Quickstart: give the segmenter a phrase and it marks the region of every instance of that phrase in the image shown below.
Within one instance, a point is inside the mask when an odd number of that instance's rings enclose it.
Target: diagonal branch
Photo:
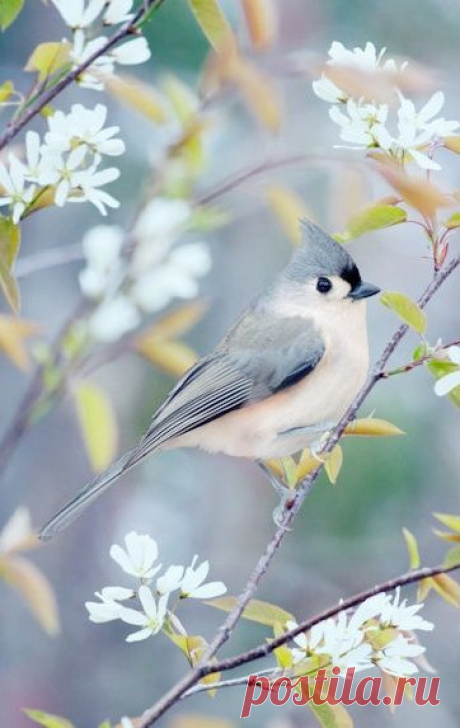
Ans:
[[[238,599],[237,604],[227,617],[219,629],[203,657],[201,663],[175,684],[153,707],[146,711],[138,728],[149,728],[191,688],[199,682],[203,675],[216,671],[216,663],[211,660],[223,644],[228,640],[241,617],[245,608],[254,595],[270,564],[277,553],[286,533],[290,530],[306,498],[323,468],[323,463],[313,470],[298,486],[293,498],[285,503],[284,510],[280,523],[262,555],[259,559]],[[367,382],[329,437],[321,454],[326,455],[332,451],[359,408],[379,381],[389,359],[410,328],[404,324],[397,328],[382,352]],[[460,266],[460,256],[453,258],[442,270],[435,272],[432,280],[421,296],[418,302],[423,309],[446,280]]]
[[[71,84],[96,60],[124,39],[136,33],[137,26],[142,22],[155,7],[160,5],[163,0],[144,0],[131,20],[122,25],[116,32],[109,37],[105,43],[85,60],[62,77],[55,85],[45,92],[27,109],[23,115],[9,123],[4,131],[0,136],[0,151],[4,149],[34,117],[38,115],[52,100]]]

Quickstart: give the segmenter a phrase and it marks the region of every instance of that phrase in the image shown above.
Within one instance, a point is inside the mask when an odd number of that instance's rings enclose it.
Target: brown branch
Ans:
[[[221,646],[227,641],[241,617],[246,606],[253,596],[278,550],[286,534],[290,529],[304,501],[323,468],[322,463],[298,485],[292,499],[286,502],[280,523],[262,555],[259,559],[245,587],[238,598],[237,604],[222,624],[203,657],[201,663],[179,681],[150,709],[144,715],[138,728],[149,728],[187,692],[193,685],[197,684],[204,675],[216,671],[216,665],[212,659]],[[322,453],[326,455],[332,451],[348,425],[354,419],[358,409],[379,381],[387,363],[400,342],[408,332],[409,327],[403,323],[395,332],[387,344],[378,360],[368,381],[328,438]],[[424,308],[444,282],[460,264],[460,257],[456,257],[442,269],[434,274],[433,278],[419,299],[418,304]]]
[[[136,33],[136,26],[140,24],[154,7],[160,5],[163,0],[144,0],[132,19],[123,25],[96,51],[80,64],[66,74],[49,90],[41,94],[37,101],[30,106],[22,116],[10,122],[0,137],[0,151],[4,149],[34,117],[40,113],[52,100],[71,84],[96,60],[124,39]]]

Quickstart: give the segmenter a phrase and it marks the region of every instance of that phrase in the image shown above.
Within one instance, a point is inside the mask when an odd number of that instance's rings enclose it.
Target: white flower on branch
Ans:
[[[122,294],[116,296],[103,302],[88,319],[88,327],[90,335],[97,341],[104,343],[111,343],[116,341],[125,334],[137,328],[141,321],[141,316],[138,310],[128,297]]]
[[[388,108],[387,104],[356,103],[353,99],[349,99],[346,104],[346,114],[334,105],[329,111],[330,118],[341,127],[340,134],[342,140],[363,149],[371,147],[379,147],[386,150],[390,149],[393,140],[385,126],[388,115]]]
[[[407,605],[406,599],[400,604],[400,589],[398,588],[392,601],[390,596],[382,607],[380,614],[380,620],[383,625],[388,626],[392,626],[403,631],[411,631],[418,630],[431,631],[434,627],[433,623],[429,622],[416,613],[423,609],[424,603],[417,603],[413,605]]]
[[[113,25],[127,22],[127,21],[132,19],[133,15],[130,11],[132,10],[133,0],[108,0],[107,8],[104,14],[104,23],[108,25]]]
[[[128,41],[116,47],[97,57],[91,65],[80,75],[78,80],[81,86],[95,90],[104,90],[104,75],[112,75],[116,64],[125,65],[135,65],[143,63],[150,58],[151,52],[145,38],[140,37]],[[105,36],[100,36],[87,41],[84,32],[80,31],[75,34],[72,48],[70,52],[70,56],[75,68],[86,61],[95,53],[103,47],[106,41]]]
[[[63,19],[64,23],[72,29],[83,28],[87,27],[93,24],[102,11],[106,4],[106,0],[51,0]]]
[[[186,568],[184,576],[181,585],[181,598],[210,599],[222,595],[227,591],[225,584],[221,581],[211,582],[207,584],[203,584],[207,577],[210,567],[209,561],[205,561],[195,568],[195,564],[199,556],[195,555],[190,566]]]
[[[450,372],[436,381],[434,388],[436,395],[441,396],[445,396],[449,394],[458,387],[460,387],[460,346],[451,346],[447,351],[448,356],[451,363],[456,365],[459,367],[457,370]]]
[[[118,200],[101,188],[106,185],[119,178],[120,174],[120,169],[113,167],[97,170],[97,160],[93,165],[85,170],[77,172],[73,178],[74,187],[78,188],[78,194],[70,199],[73,202],[89,202],[95,206],[103,216],[107,215],[106,207],[116,209],[121,205]]]
[[[426,650],[423,646],[409,642],[407,638],[401,634],[398,634],[395,640],[391,641],[388,645],[377,654],[374,659],[379,668],[385,672],[393,675],[397,677],[404,676],[409,676],[418,672],[418,667],[410,659],[421,655]]]
[[[154,596],[151,591],[146,585],[142,585],[139,589],[138,593],[143,612],[132,609],[122,606],[120,607],[119,618],[124,622],[141,628],[137,631],[132,633],[126,638],[127,642],[141,641],[157,634],[162,628],[166,618],[168,595],[162,595],[156,603]]]
[[[124,238],[123,228],[116,226],[100,225],[89,230],[83,238],[82,244],[87,266],[79,275],[79,279],[81,290],[87,297],[98,299],[108,294],[122,275],[122,264],[120,255]]]
[[[11,210],[12,219],[15,224],[18,224],[25,210],[31,203],[34,197],[36,188],[35,185],[26,186],[27,182],[26,175],[26,170],[23,164],[17,159],[15,155],[10,154],[8,158],[9,164],[9,169],[6,168],[4,164],[0,162],[0,206],[9,206]]]
[[[110,556],[126,573],[141,579],[151,579],[160,569],[162,565],[152,566],[158,557],[158,547],[157,542],[148,535],[141,535],[133,531],[126,535],[125,540],[126,550],[118,545],[112,545],[110,552]]]
[[[49,130],[45,137],[45,143],[49,149],[62,153],[74,149],[80,145],[84,145],[90,151],[95,154],[114,156],[118,156],[124,153],[125,147],[123,140],[113,138],[120,130],[118,126],[104,128],[107,117],[108,109],[104,104],[97,104],[93,109],[89,109],[80,104],[73,104],[69,114],[57,111],[47,119]]]
[[[53,185],[56,187],[55,194],[55,203],[59,208],[65,205],[72,193],[74,188],[78,186],[77,179],[77,172],[85,159],[87,153],[85,147],[81,146],[72,150],[68,156],[64,156],[60,154],[51,151],[43,156],[40,166],[39,182],[43,185]]]
[[[109,52],[109,57],[116,63],[123,65],[135,65],[143,63],[150,59],[151,53],[146,38],[140,37],[128,41],[116,47]]]
[[[156,585],[156,590],[160,595],[169,594],[180,589],[181,587],[184,574],[184,567],[180,565],[172,565],[166,570],[165,574],[157,578]]]

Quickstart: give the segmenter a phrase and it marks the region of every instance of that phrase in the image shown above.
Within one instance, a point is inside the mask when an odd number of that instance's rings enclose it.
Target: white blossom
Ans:
[[[292,639],[296,646],[291,649],[291,651],[294,663],[297,663],[305,659],[308,655],[313,653],[323,638],[324,634],[323,623],[320,623],[313,626],[307,633],[301,632]],[[286,629],[290,631],[298,626],[297,622],[290,620],[286,621]]]
[[[133,531],[126,535],[125,540],[126,550],[120,546],[115,544],[110,548],[110,555],[116,562],[126,573],[141,579],[151,579],[158,571],[161,567],[161,565],[153,567],[154,562],[158,559],[158,549],[157,542],[148,535],[142,535]]]
[[[340,135],[342,140],[359,148],[378,147],[388,150],[392,144],[392,138],[385,126],[388,115],[388,108],[387,104],[356,103],[353,99],[349,99],[346,104],[346,113],[334,106],[330,108],[329,113],[331,119],[341,127]]]
[[[400,591],[399,587],[396,591],[393,601],[389,598],[382,606],[380,613],[380,620],[383,625],[388,626],[392,626],[402,631],[407,631],[420,630],[431,631],[435,626],[417,614],[423,607],[424,603],[417,603],[413,605],[407,605],[407,599],[400,603]]]
[[[118,295],[101,303],[88,320],[88,326],[90,335],[97,341],[104,343],[110,343],[116,341],[122,336],[138,327],[141,321],[141,317],[138,310],[128,297],[123,294]]]
[[[108,293],[115,285],[122,276],[122,264],[120,255],[124,238],[123,229],[117,226],[100,225],[89,230],[83,238],[82,245],[87,265],[85,269],[79,273],[80,286],[83,293],[90,298],[100,298]]]
[[[73,29],[89,27],[93,23],[102,11],[106,3],[106,0],[51,0],[53,4],[57,9],[66,25]]]
[[[121,724],[121,728],[134,728],[134,726],[132,722],[128,717],[124,716],[125,717],[122,717],[120,722]]]
[[[73,149],[67,156],[51,152],[43,156],[40,168],[39,180],[41,185],[55,185],[55,203],[58,207],[62,207],[67,202],[73,191],[78,185],[78,179],[77,174],[81,174],[80,168],[86,156],[86,149],[82,146]]]
[[[344,66],[358,69],[362,71],[370,73],[378,71],[395,72],[397,69],[395,61],[392,59],[383,60],[387,48],[382,48],[378,54],[374,44],[368,41],[364,48],[356,47],[351,50],[347,49],[341,42],[335,41],[331,44],[328,54],[329,54],[329,59],[326,64],[333,66]]]
[[[341,89],[331,80],[324,74],[322,74],[321,78],[312,82],[312,87],[315,94],[317,96],[323,100],[333,104],[347,101],[347,93]]]
[[[168,594],[181,588],[184,572],[184,567],[180,565],[171,565],[163,575],[157,578],[156,587],[157,592],[161,595]]]
[[[8,171],[4,164],[0,162],[0,206],[10,206],[12,217],[14,224],[18,224],[24,212],[33,199],[35,194],[35,185],[26,186],[26,171],[24,165],[19,161],[15,155],[11,154],[8,156],[9,166]]]
[[[94,90],[104,90],[104,84],[101,76],[114,73],[114,61],[107,55],[102,54],[95,59],[92,64],[79,75],[78,82],[82,87]],[[69,53],[70,58],[73,62],[74,68],[81,65],[103,47],[107,40],[104,35],[92,39],[87,42],[84,33],[75,33],[73,45]]]
[[[181,586],[181,596],[185,598],[210,599],[221,595],[226,592],[226,586],[220,581],[203,584],[208,575],[210,566],[209,561],[205,561],[195,568],[195,564],[199,556],[195,555],[190,566],[186,568],[183,580]]]
[[[130,12],[133,4],[133,0],[109,0],[104,16],[104,23],[108,25],[113,25],[127,22],[133,18],[133,14]]]
[[[392,641],[381,650],[375,658],[375,660],[381,670],[397,677],[402,676],[409,676],[418,672],[418,667],[409,658],[420,656],[425,650],[423,646],[409,642],[407,638],[401,634],[398,634],[395,640]]]
[[[110,51],[109,56],[111,58],[117,63],[124,65],[135,65],[146,62],[152,56],[146,38],[140,37],[128,41],[116,47]]]
[[[80,104],[73,104],[70,113],[65,114],[61,111],[56,111],[48,120],[49,131],[45,136],[45,143],[51,149],[60,152],[70,151],[79,145],[84,145],[95,154],[117,156],[125,152],[125,146],[122,140],[113,138],[119,131],[119,127],[115,126],[104,128],[108,111],[107,106],[98,103],[93,109],[89,109]]]
[[[460,346],[451,346],[447,351],[450,362],[457,365],[458,369],[443,376],[436,381],[434,388],[436,395],[441,396],[447,395],[460,386]]]
[[[120,202],[101,187],[119,178],[120,172],[119,168],[112,167],[101,170],[97,170],[97,162],[88,169],[76,173],[73,179],[74,185],[79,188],[80,195],[71,198],[71,202],[89,202],[95,206],[103,216],[107,215],[106,207],[113,208],[119,208]],[[76,151],[83,147],[79,147]]]
[[[141,629],[127,636],[126,641],[131,642],[140,641],[156,634],[162,629],[166,616],[168,595],[162,595],[157,603],[151,591],[146,585],[142,585],[138,593],[143,612],[124,607],[120,607],[120,619],[126,623],[140,627]]]
[[[89,601],[84,604],[89,613],[89,620],[95,623],[106,623],[120,618],[120,611],[121,605],[112,599],[105,598],[101,592],[96,592],[95,595],[100,600],[96,602]]]
[[[336,619],[329,619],[323,625],[324,634],[322,644],[315,650],[319,654],[326,654],[330,656],[332,664],[345,670],[349,667],[354,667],[358,671],[368,668],[371,664],[372,648],[370,644],[364,641],[364,632],[356,626],[349,623],[345,612],[341,612]]]

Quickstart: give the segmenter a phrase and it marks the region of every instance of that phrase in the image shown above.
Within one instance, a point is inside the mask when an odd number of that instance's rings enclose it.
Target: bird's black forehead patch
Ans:
[[[346,265],[342,270],[340,274],[341,278],[350,284],[352,291],[361,283],[361,277],[358,268],[354,263],[350,265]]]

